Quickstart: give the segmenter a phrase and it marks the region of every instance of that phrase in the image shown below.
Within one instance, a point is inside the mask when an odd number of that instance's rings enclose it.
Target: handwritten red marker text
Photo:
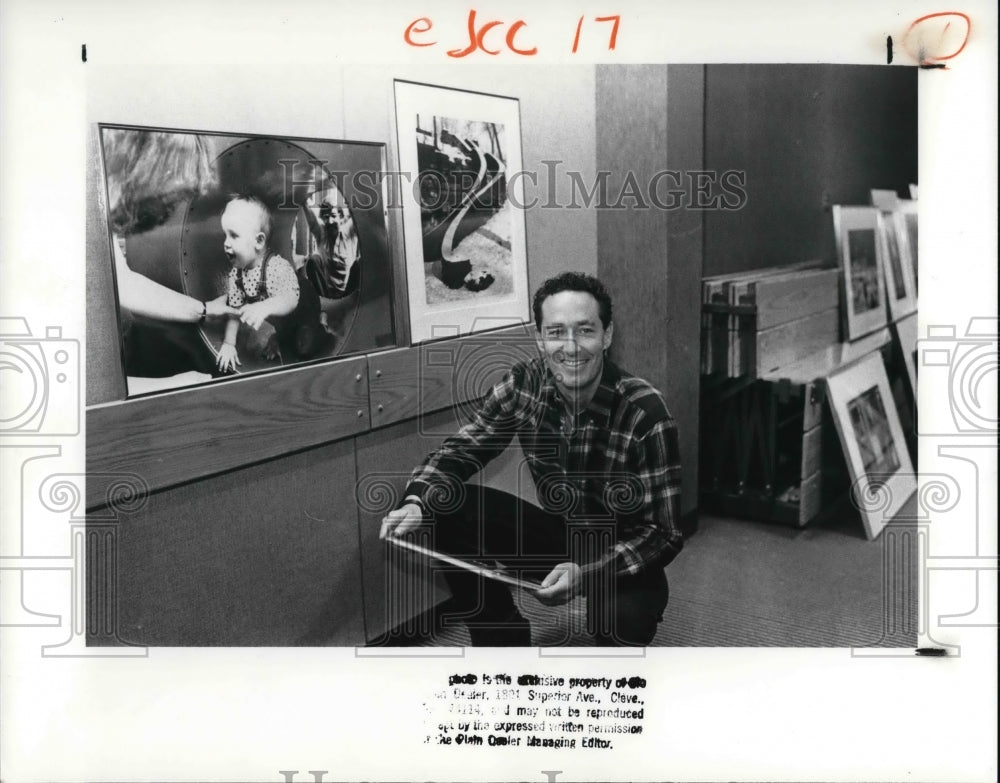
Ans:
[[[467,21],[467,42],[463,41],[461,46],[447,50],[446,55],[453,58],[463,58],[478,52],[492,56],[500,55],[504,51],[517,56],[535,56],[538,52],[538,46],[531,44],[526,20],[518,19],[509,24],[501,20],[478,21],[476,9],[470,9]],[[419,17],[408,24],[403,33],[404,41],[412,47],[434,47],[440,42],[431,39],[434,23],[429,17]],[[595,25],[611,23],[607,49],[611,51],[615,50],[621,19],[620,15],[609,15],[588,20],[583,16],[579,17],[570,49],[571,53],[578,53],[585,22],[592,21]]]

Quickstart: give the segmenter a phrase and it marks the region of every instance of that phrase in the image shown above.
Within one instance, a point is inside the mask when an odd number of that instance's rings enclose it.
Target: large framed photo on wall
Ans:
[[[521,145],[518,99],[394,80],[411,337],[414,343],[528,321],[528,289],[523,184],[521,180]]]
[[[381,144],[111,125],[98,126],[106,187],[106,203],[127,393],[129,397],[346,356],[396,345],[392,305],[392,261],[389,249],[383,187],[386,148]]]

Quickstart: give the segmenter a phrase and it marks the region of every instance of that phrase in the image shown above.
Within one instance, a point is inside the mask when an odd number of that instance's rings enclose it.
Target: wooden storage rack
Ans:
[[[703,320],[700,453],[701,507],[709,512],[802,526],[845,502],[850,484],[849,474],[825,398],[825,377],[876,350],[890,350],[890,335],[886,328],[852,344],[838,341],[838,271],[807,264],[706,279],[703,288]]]

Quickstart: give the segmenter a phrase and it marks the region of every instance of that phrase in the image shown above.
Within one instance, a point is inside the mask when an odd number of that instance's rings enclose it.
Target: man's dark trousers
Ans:
[[[511,494],[491,488],[464,484],[452,503],[428,503],[433,523],[431,545],[453,555],[492,563],[499,560],[511,574],[541,581],[556,565],[570,561],[588,562],[580,553],[593,552],[595,556],[613,542],[613,520],[575,521],[546,511]],[[650,644],[670,595],[663,567],[650,567],[637,574],[615,577],[604,572],[583,580],[583,593],[587,599],[587,626],[599,646],[623,645],[644,646]],[[530,626],[515,606],[509,587],[505,583],[456,567],[450,567],[443,573],[453,596],[442,619],[446,622],[461,618],[468,628],[473,646],[531,646]]]

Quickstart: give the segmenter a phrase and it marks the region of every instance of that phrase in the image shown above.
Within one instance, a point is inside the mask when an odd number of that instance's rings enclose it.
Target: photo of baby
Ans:
[[[107,125],[100,128],[124,370],[129,397],[368,351],[394,345],[391,280],[392,274],[382,193],[361,184],[376,181],[384,169],[384,145],[148,129]]]
[[[240,363],[235,340],[241,323],[257,331],[268,321],[274,328],[265,348],[265,358],[269,360],[310,359],[332,338],[320,322],[319,298],[307,277],[298,275],[290,262],[268,248],[273,221],[270,212],[260,199],[251,195],[236,195],[229,201],[220,220],[225,234],[224,251],[232,266],[227,283],[226,304],[239,313],[228,316],[224,339],[218,355],[218,367],[223,372],[234,372]]]

